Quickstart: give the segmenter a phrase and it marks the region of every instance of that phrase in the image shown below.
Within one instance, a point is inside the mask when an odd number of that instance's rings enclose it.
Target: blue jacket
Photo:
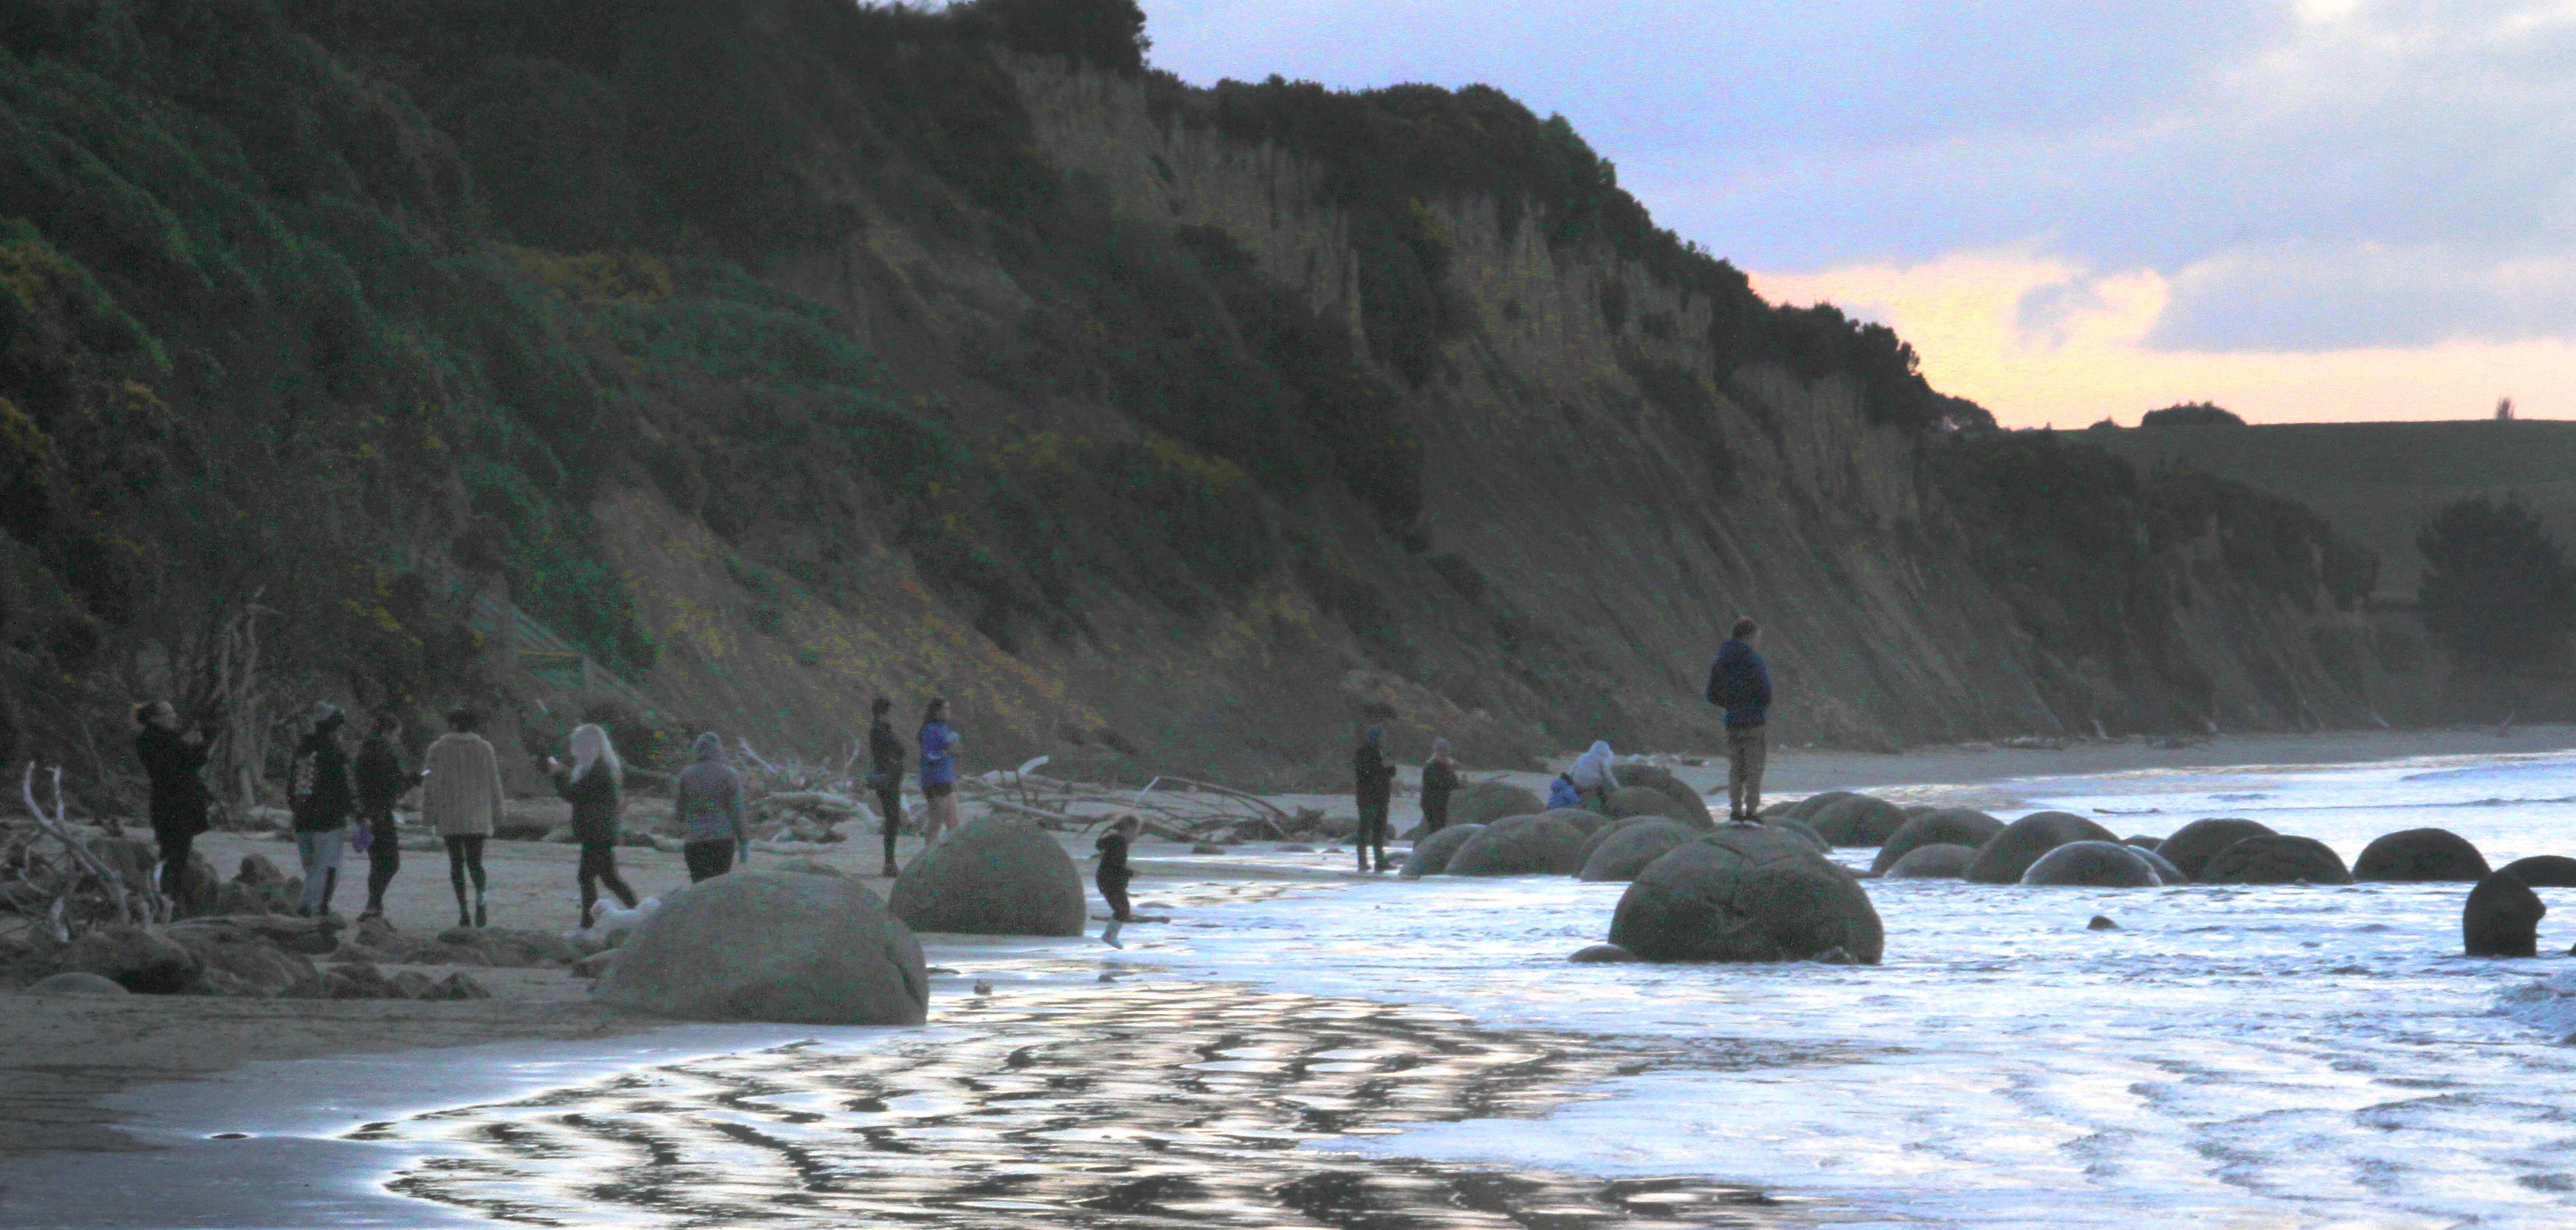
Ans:
[[[1561,774],[1551,785],[1548,806],[1551,810],[1578,809],[1582,806],[1581,796],[1569,779]]]
[[[1729,639],[1722,646],[1711,668],[1707,690],[1707,701],[1725,708],[1724,724],[1729,727],[1751,727],[1765,725],[1773,694],[1766,664],[1758,652],[1741,640]]]
[[[952,750],[957,740],[949,726],[943,721],[926,722],[919,731],[920,756],[918,778],[923,787],[952,785],[955,781],[956,767]]]

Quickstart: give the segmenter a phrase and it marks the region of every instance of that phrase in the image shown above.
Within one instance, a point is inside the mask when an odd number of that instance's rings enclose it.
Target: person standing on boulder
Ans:
[[[1705,698],[1711,703],[1723,707],[1729,759],[1730,823],[1758,823],[1762,779],[1767,759],[1767,710],[1774,697],[1766,663],[1754,647],[1760,628],[1751,617],[1738,618],[1712,665]]]
[[[1371,872],[1370,853],[1374,847],[1377,873],[1390,869],[1385,849],[1395,767],[1386,761],[1382,746],[1385,732],[1382,726],[1368,727],[1353,754],[1359,824],[1356,839],[1359,870],[1363,873]]]
[[[400,868],[400,852],[395,813],[396,802],[420,781],[420,776],[403,768],[399,750],[400,720],[392,711],[379,713],[355,760],[353,772],[359,824],[366,829],[368,861],[367,902],[360,920],[384,918],[384,894]]]
[[[1094,882],[1113,915],[1102,935],[1103,941],[1113,947],[1124,948],[1118,937],[1122,927],[1132,919],[1127,887],[1133,877],[1128,862],[1130,844],[1141,825],[1137,818],[1131,815],[1120,817],[1094,845],[1099,857]]]
[[[1449,754],[1449,745],[1446,739],[1435,739],[1431,755],[1423,767],[1421,781],[1422,834],[1426,837],[1439,831],[1446,826],[1450,800],[1461,781]]]
[[[748,840],[744,816],[744,788],[741,774],[727,763],[721,737],[712,731],[700,734],[693,745],[695,761],[678,776],[674,812],[684,832],[683,856],[693,884],[730,872],[738,853],[748,863]]]
[[[962,741],[948,723],[948,702],[943,698],[933,698],[925,708],[924,720],[918,734],[920,753],[919,782],[925,798],[924,847],[937,843],[943,832],[958,827],[958,804],[955,794],[956,773],[955,750]]]
[[[615,854],[620,834],[622,763],[604,726],[587,723],[573,729],[568,741],[575,760],[568,766],[550,756],[547,765],[558,794],[572,805],[572,832],[581,850],[576,874],[580,905],[579,928],[589,929],[600,886],[605,885],[629,911],[638,907],[638,897],[618,873]]]
[[[1577,758],[1567,776],[1587,805],[1604,816],[1609,813],[1608,797],[1620,788],[1614,767],[1615,756],[1607,741],[1596,741],[1587,751]]]
[[[904,745],[891,724],[892,699],[880,696],[874,700],[871,707],[872,721],[868,737],[868,748],[872,766],[866,782],[877,798],[882,818],[883,874],[889,878],[897,876],[896,843],[903,812],[901,786],[906,754]]]
[[[326,702],[315,705],[313,725],[290,759],[288,795],[295,841],[305,881],[297,912],[300,917],[328,916],[354,802],[351,786],[348,757],[338,738],[346,717],[339,708]]]
[[[209,755],[205,734],[192,727],[184,729],[175,708],[162,699],[136,705],[130,714],[136,728],[136,750],[149,782],[149,813],[161,861],[160,891],[174,902],[174,915],[187,901],[189,869],[195,837],[207,831],[211,795],[200,775]]]
[[[484,846],[505,813],[504,783],[494,748],[477,733],[482,716],[472,708],[459,708],[448,715],[450,730],[429,747],[423,769],[423,814],[443,839],[449,860],[451,884],[458,906],[460,927],[489,925],[485,899],[487,879],[483,861]],[[467,893],[469,876],[474,893],[469,911]]]

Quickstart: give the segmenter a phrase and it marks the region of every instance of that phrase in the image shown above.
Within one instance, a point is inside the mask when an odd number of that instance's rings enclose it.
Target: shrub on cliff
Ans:
[[[2245,421],[2241,417],[2212,403],[2204,401],[2196,403],[2182,403],[2145,413],[2139,422],[2142,427],[2214,426],[2245,426]]]
[[[2565,547],[2547,533],[2536,516],[2517,500],[2477,496],[2446,506],[2428,523],[2417,541],[2426,563],[2418,591],[2426,629],[2463,671],[2474,674],[2515,676],[2563,668],[2576,624],[2576,565],[2571,565]]]

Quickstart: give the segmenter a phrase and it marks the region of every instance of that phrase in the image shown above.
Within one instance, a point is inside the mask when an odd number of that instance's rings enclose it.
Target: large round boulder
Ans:
[[[2368,844],[2350,869],[2356,882],[2475,882],[2484,878],[2492,869],[2474,845],[2458,835],[2439,828],[2418,828],[2383,835]]]
[[[2523,858],[2506,865],[2501,871],[2512,873],[2526,885],[2532,887],[2576,887],[2576,860],[2565,856],[2543,855]]]
[[[1453,823],[1428,837],[1417,841],[1399,872],[1399,878],[1409,880],[1445,873],[1456,852],[1488,827],[1482,824],[1457,824]]]
[[[2247,838],[2231,845],[2206,862],[2196,878],[2203,883],[2244,885],[2351,884],[2354,879],[2337,854],[2329,847],[2315,839],[2277,834]]]
[[[2138,847],[2133,843],[2124,843],[2155,869],[2162,884],[2170,886],[2190,884],[2190,878],[2153,848]]]
[[[1972,882],[1991,884],[2015,884],[2045,854],[2060,846],[2079,841],[2117,842],[2117,838],[2099,825],[2074,814],[2058,811],[2043,811],[2012,822],[1980,846],[1978,855],[1962,877]]]
[[[852,1025],[921,1024],[926,1016],[927,973],[915,935],[862,884],[842,877],[744,870],[702,882],[663,897],[661,906],[638,926],[601,977],[593,995],[611,1005],[685,1019]]]
[[[1610,817],[1620,819],[1641,816],[1660,816],[1669,818],[1676,809],[1676,800],[1662,790],[1636,785],[1625,785],[1611,793],[1607,801],[1607,810]]]
[[[1961,879],[1975,859],[1977,852],[1974,848],[1962,845],[1936,844],[1916,847],[1894,863],[1884,874],[1887,879]]]
[[[1647,867],[1623,895],[1614,915],[1608,941],[1651,961],[1797,961],[1840,949],[1854,961],[1876,965],[1883,955],[1884,927],[1854,874],[1789,835],[1761,826],[1723,826],[1677,847]]]
[[[2096,888],[2149,888],[2161,886],[2161,878],[2138,850],[2115,841],[2077,841],[2051,848],[2029,867],[2020,881],[2023,885]]]
[[[107,978],[95,974],[74,971],[55,974],[40,980],[27,987],[26,993],[36,995],[76,997],[98,996],[109,997],[122,997],[130,994],[123,986]]]
[[[2464,951],[2469,956],[2498,957],[2534,957],[2537,951],[2536,928],[2548,910],[2544,903],[2520,877],[2508,870],[2494,872],[2480,880],[2467,897],[2462,916]]]
[[[1811,822],[1818,811],[1840,801],[1861,796],[1849,791],[1824,791],[1788,804],[1785,814],[1794,819]],[[1764,813],[1769,814],[1771,808],[1765,808]]]
[[[1618,822],[1613,817],[1582,808],[1553,809],[1537,814],[1543,817],[1564,822],[1582,831],[1587,838]]]
[[[1762,827],[1770,828],[1793,835],[1821,854],[1830,854],[1834,845],[1806,823],[1783,816],[1767,819],[1761,822]]]
[[[893,886],[886,907],[914,931],[998,935],[1080,936],[1084,934],[1087,912],[1082,880],[1070,856],[1054,838],[1028,821],[991,815],[968,823],[906,865]]]
[[[2229,846],[2250,837],[2274,835],[2274,830],[2256,821],[2239,818],[2212,818],[2193,821],[2166,838],[2156,850],[2192,879],[2199,879],[2206,863]]]
[[[1581,851],[1586,838],[1585,830],[1554,814],[1508,817],[1488,825],[1454,854],[1447,867],[1447,874],[1462,876],[1573,875],[1581,870]]]
[[[1908,820],[1902,808],[1888,801],[1868,796],[1854,795],[1823,806],[1803,819],[1823,837],[1837,846],[1879,846],[1904,827]]]
[[[1466,786],[1453,793],[1449,815],[1449,825],[1483,825],[1504,817],[1537,814],[1547,810],[1542,796],[1526,788],[1502,782],[1486,782]]]
[[[1669,770],[1659,765],[1632,765],[1620,767],[1617,771],[1623,785],[1660,791],[1673,801],[1675,807],[1660,814],[1704,830],[1714,826],[1714,817],[1706,801],[1698,791]]]
[[[1948,844],[1977,848],[2004,829],[2004,823],[1985,813],[1965,808],[1933,809],[1914,817],[1882,844],[1871,866],[1872,874],[1884,874],[1914,849],[1925,845]]]
[[[127,924],[94,928],[75,938],[63,953],[61,964],[66,972],[83,972],[108,979],[133,992],[164,995],[184,990],[196,980],[201,968],[193,952],[157,930]]]
[[[1649,865],[1676,847],[1701,835],[1703,831],[1682,822],[1660,817],[1641,819],[1607,834],[1587,858],[1579,874],[1581,879],[1590,882],[1631,882]]]

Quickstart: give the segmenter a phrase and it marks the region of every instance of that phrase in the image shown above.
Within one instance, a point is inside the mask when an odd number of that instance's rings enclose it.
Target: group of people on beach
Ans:
[[[506,785],[498,754],[481,733],[482,713],[467,706],[447,714],[448,731],[429,745],[417,770],[404,766],[399,715],[381,711],[352,758],[344,743],[347,714],[326,701],[315,706],[289,760],[284,794],[304,881],[296,912],[306,917],[330,917],[345,850],[368,857],[367,898],[360,920],[385,918],[385,893],[402,866],[395,808],[417,788],[421,821],[438,835],[446,849],[460,927],[489,926],[484,847],[506,817]],[[186,722],[166,699],[134,705],[135,747],[149,785],[149,814],[160,857],[159,891],[177,904],[189,901],[194,840],[209,829],[214,797],[202,778],[210,747],[205,731]],[[590,926],[603,888],[631,911],[640,901],[617,867],[626,770],[607,727],[587,722],[568,734],[569,763],[550,754],[542,762],[557,794],[570,805],[581,925]],[[724,874],[749,854],[744,777],[728,760],[722,736],[708,731],[695,739],[690,763],[674,777],[674,819],[682,832],[682,857],[693,883]],[[958,735],[948,722],[947,701],[933,698],[917,735],[926,842],[935,842],[958,824],[955,790]],[[901,791],[907,748],[891,727],[892,701],[879,697],[872,706],[869,786],[881,809],[885,875],[896,875],[895,842],[904,814]]]

